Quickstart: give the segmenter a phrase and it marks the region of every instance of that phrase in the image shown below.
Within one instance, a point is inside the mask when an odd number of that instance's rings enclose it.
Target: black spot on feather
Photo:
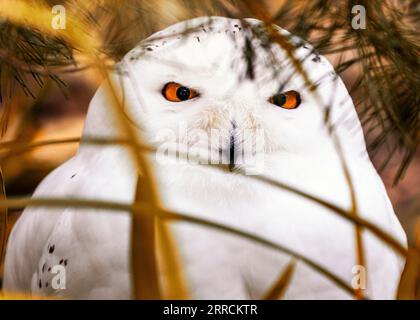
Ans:
[[[248,78],[252,80],[253,80],[255,75],[254,72],[254,60],[255,54],[254,49],[252,46],[250,39],[247,37],[245,40],[245,59],[247,63],[246,76]]]
[[[321,59],[317,54],[313,59],[312,57],[312,61],[317,63],[321,61]]]

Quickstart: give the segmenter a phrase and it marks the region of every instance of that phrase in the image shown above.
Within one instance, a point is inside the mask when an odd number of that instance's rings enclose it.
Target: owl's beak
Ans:
[[[235,168],[235,143],[233,133],[230,137],[230,141],[229,156],[229,165],[228,165],[230,173],[231,172],[233,172]]]
[[[231,120],[232,128],[230,136],[229,158],[229,163],[228,167],[230,172],[233,172],[235,169],[235,134],[236,124],[233,120],[232,122]]]

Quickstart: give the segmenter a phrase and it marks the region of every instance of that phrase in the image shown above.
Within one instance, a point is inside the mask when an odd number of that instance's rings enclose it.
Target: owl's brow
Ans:
[[[210,77],[208,76],[214,75],[215,71],[217,71],[219,65],[215,64],[211,64],[211,66],[207,66],[193,67],[183,63],[161,58],[159,58],[151,56],[145,56],[144,59],[148,59],[158,64],[162,64],[177,71],[182,71],[182,74],[186,72],[205,77]]]

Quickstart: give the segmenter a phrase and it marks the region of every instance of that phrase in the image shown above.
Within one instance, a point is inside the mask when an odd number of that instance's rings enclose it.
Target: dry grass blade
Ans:
[[[13,142],[14,141],[0,143],[0,153],[4,153],[0,157],[0,161],[3,161],[12,157],[18,156],[26,152],[30,152],[34,148],[53,145],[71,143],[76,143],[80,142],[80,138],[71,138],[67,139],[54,139],[36,142],[31,143]]]
[[[155,250],[155,212],[160,205],[155,183],[153,177],[146,159],[142,153],[134,147],[137,143],[138,139],[123,112],[123,108],[110,78],[105,67],[100,69],[106,79],[107,89],[111,96],[111,104],[120,123],[124,133],[132,143],[128,146],[132,148],[135,161],[138,169],[141,173],[138,178],[135,203],[139,200],[151,204],[152,215],[142,215],[139,208],[133,208],[132,213],[131,242],[131,268],[133,295],[135,299],[161,299],[158,277],[158,273]]]
[[[350,194],[351,202],[351,209],[350,214],[357,218],[359,216],[355,191],[353,181],[348,167],[345,158],[343,154],[341,145],[339,139],[334,135],[336,147],[344,173],[349,190]],[[357,260],[357,264],[366,270],[365,255],[362,236],[362,226],[356,224],[354,225],[355,233],[355,248]],[[363,292],[361,288],[355,288],[355,298],[359,300],[363,298]],[[368,274],[366,271],[366,278]]]
[[[152,215],[146,216],[141,214],[140,208],[133,207],[132,214],[131,239],[130,243],[131,247],[131,268],[133,297],[136,299],[160,299],[160,293],[156,258],[155,251],[155,211],[160,205],[155,183],[146,159],[142,153],[134,147],[137,143],[138,139],[123,112],[123,106],[118,97],[117,93],[104,65],[100,70],[106,80],[107,89],[111,99],[110,103],[125,135],[132,144],[132,151],[137,168],[142,173],[138,175],[138,180],[136,190],[136,199],[134,199],[134,204],[140,200],[151,204]]]
[[[80,138],[76,137],[72,137],[74,138],[58,139],[54,139],[41,141],[32,143],[28,143],[16,141],[11,141],[1,142],[0,145],[0,150],[3,149],[22,149],[22,153],[28,151],[33,148],[52,145],[59,144],[72,143],[76,143],[80,142]]]
[[[406,263],[400,282],[398,290],[397,297],[400,300],[420,300],[420,286],[419,288],[420,280],[420,254],[418,249],[410,249],[407,256]]]
[[[279,277],[268,291],[263,297],[264,300],[280,300],[284,295],[290,282],[296,265],[295,261],[291,261],[280,275]]]
[[[358,225],[355,225],[355,231],[356,243],[355,248],[356,246],[357,264],[362,267],[366,269],[365,256],[362,237],[362,227]],[[355,298],[359,300],[363,298],[363,289],[361,288],[356,288],[355,291]],[[354,214],[357,215],[357,211],[354,211]],[[366,272],[366,279],[368,275],[368,272]]]
[[[119,99],[112,82],[108,75],[105,66],[101,70],[106,78],[109,92],[112,97],[111,105],[115,108],[115,113],[128,139],[128,147],[131,148],[136,163],[139,171],[136,195],[132,213],[133,218],[132,223],[131,246],[131,256],[134,296],[137,299],[159,299],[162,297],[160,292],[156,256],[155,235],[156,220],[161,206],[158,192],[152,170],[144,153],[144,149],[138,148],[138,146],[144,146],[139,136],[134,131],[131,124],[123,111],[124,107]],[[134,207],[138,200],[143,200],[143,202],[150,204],[151,214],[141,218],[140,212]],[[179,285],[182,281],[179,277],[183,273],[178,269],[173,269],[171,279],[176,282],[171,287]],[[162,252],[169,255],[163,261],[173,261],[174,257],[171,257],[169,252]],[[174,268],[182,267],[177,263],[171,263]],[[143,287],[147,288],[151,288],[151,292],[146,292]],[[145,267],[146,273],[139,267]],[[145,257],[140,256],[145,252]],[[166,237],[170,237],[169,232]],[[145,232],[144,236],[141,232]]]
[[[135,299],[158,299],[161,297],[159,285],[155,246],[155,215],[142,214],[140,210],[135,208],[132,212],[131,243],[131,261],[133,285],[134,290],[133,295]],[[147,193],[146,185],[143,179],[139,176],[137,185],[136,196],[136,202],[147,202],[150,196]]]
[[[8,225],[7,220],[8,208],[0,208],[0,265],[2,265],[2,262],[5,254],[7,238],[8,229],[7,228]],[[6,199],[6,195],[5,190],[3,176],[1,169],[0,170],[0,201],[2,201]]]
[[[60,144],[80,143],[81,139],[78,137],[72,137],[70,138],[45,140],[33,142],[8,141],[0,143],[0,152],[2,152],[2,149],[9,150],[7,156],[16,156],[26,152],[30,151],[34,148],[42,147]],[[133,145],[134,143],[126,139],[114,139],[92,138],[83,138],[83,142],[86,143],[100,145],[120,144],[123,145]],[[156,150],[152,147],[140,144],[134,144],[137,150],[147,152],[145,151],[152,152]]]
[[[57,298],[44,297],[31,295],[27,294],[13,293],[5,293],[1,291],[0,292],[0,300],[56,300]]]
[[[157,219],[157,247],[158,261],[162,267],[161,271],[162,283],[162,295],[164,299],[184,299],[182,300],[191,299],[188,288],[186,287],[186,283],[184,275],[179,273],[183,271],[182,270],[180,263],[178,251],[170,232],[169,225],[164,221]]]

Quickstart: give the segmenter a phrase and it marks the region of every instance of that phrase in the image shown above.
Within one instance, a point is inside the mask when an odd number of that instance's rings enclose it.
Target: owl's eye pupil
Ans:
[[[179,87],[176,92],[176,96],[182,101],[188,100],[190,96],[190,89],[182,86],[183,87]]]
[[[273,103],[276,105],[281,106],[285,104],[286,100],[286,96],[283,94],[278,94],[273,96]]]

